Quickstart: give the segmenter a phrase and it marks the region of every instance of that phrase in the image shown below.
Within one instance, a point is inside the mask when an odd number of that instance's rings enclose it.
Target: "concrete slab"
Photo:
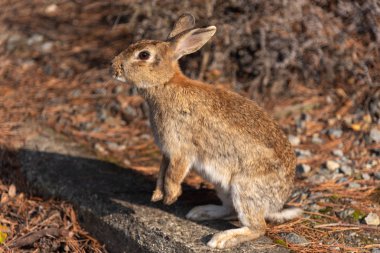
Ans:
[[[196,204],[203,204],[202,196],[211,194],[207,190],[195,190],[185,186],[183,195],[176,203],[169,207],[159,203],[151,203],[150,199],[154,186],[154,181],[131,170],[119,167],[113,164],[98,160],[77,144],[48,129],[44,129],[27,140],[25,148],[19,154],[22,168],[21,169],[30,184],[42,194],[51,197],[55,197],[69,201],[74,204],[81,224],[84,228],[105,245],[110,252],[160,252],[164,253],[175,252],[181,253],[194,252],[272,252],[276,253],[288,252],[288,250],[274,245],[269,238],[263,237],[254,242],[246,243],[237,248],[226,250],[212,250],[205,245],[213,233],[233,226],[225,221],[215,221],[198,223],[186,220],[183,216]]]

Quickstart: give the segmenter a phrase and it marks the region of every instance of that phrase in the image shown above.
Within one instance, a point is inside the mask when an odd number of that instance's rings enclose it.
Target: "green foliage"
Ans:
[[[323,214],[329,213],[334,209],[331,207],[327,207],[318,211]]]
[[[356,221],[358,221],[364,218],[366,215],[365,213],[359,210],[355,210],[352,215],[352,218]]]
[[[288,246],[286,242],[287,241],[285,241],[281,239],[275,239],[274,242],[279,245],[286,247]]]

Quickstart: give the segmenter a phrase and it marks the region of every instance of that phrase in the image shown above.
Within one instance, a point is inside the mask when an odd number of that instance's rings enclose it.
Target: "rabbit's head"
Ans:
[[[216,26],[211,26],[204,28],[197,28],[193,29],[194,25],[194,17],[190,14],[184,14],[179,17],[166,41],[142,40],[131,45],[125,50],[115,57],[112,63],[112,67],[114,72],[114,78],[124,82],[130,82],[140,88],[146,88],[164,84],[170,80],[176,71],[179,71],[178,59],[185,55],[190,54],[198,50],[213,36],[216,31]]]

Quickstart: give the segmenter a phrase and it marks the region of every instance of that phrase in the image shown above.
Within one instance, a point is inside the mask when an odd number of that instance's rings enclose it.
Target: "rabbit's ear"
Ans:
[[[170,39],[181,33],[194,27],[195,23],[195,19],[194,18],[191,14],[187,13],[183,13],[178,19],[174,25],[174,26],[170,34],[169,33],[168,39]]]
[[[216,27],[214,26],[208,26],[210,27],[203,28],[199,28],[191,30],[185,33],[181,34],[174,38],[175,39],[171,42],[174,48],[174,54],[176,59],[180,58],[184,55],[190,54],[197,51],[198,50],[214,35],[216,31]]]

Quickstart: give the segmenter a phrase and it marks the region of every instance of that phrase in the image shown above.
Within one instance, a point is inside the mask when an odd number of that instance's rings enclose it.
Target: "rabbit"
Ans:
[[[232,247],[246,241],[253,240],[265,234],[266,228],[266,221],[281,222],[295,218],[302,214],[302,209],[296,208],[284,209],[284,204],[291,194],[295,173],[296,158],[291,145],[277,123],[260,107],[255,102],[236,93],[188,78],[182,73],[178,63],[179,59],[200,49],[216,32],[216,26],[194,28],[196,19],[190,14],[183,14],[178,18],[166,41],[142,40],[131,45],[113,59],[112,64],[115,78],[120,81],[132,83],[147,102],[150,113],[149,118],[155,141],[163,155],[155,191],[152,196],[152,201],[162,201],[168,205],[174,203],[181,194],[181,183],[192,168],[214,185],[217,193],[223,205],[206,205],[195,207],[188,212],[185,218],[196,221],[222,219],[237,216],[243,227],[217,232],[206,245],[214,248],[225,248]]]

